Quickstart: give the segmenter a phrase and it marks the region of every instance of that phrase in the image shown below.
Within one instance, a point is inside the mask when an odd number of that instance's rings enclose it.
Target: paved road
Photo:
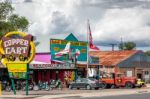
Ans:
[[[150,93],[147,93],[147,94],[120,95],[120,96],[109,96],[109,97],[90,97],[90,98],[88,98],[86,97],[86,98],[81,98],[81,97],[78,97],[78,99],[150,99]],[[77,97],[70,97],[68,99],[77,99]],[[65,99],[65,98],[64,99]],[[67,99],[67,98],[66,98]]]

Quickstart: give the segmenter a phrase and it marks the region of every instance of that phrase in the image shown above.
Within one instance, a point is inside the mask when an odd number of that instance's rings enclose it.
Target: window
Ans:
[[[80,83],[81,81],[81,79],[78,79],[76,82]]]
[[[149,71],[145,71],[145,75],[149,75]]]

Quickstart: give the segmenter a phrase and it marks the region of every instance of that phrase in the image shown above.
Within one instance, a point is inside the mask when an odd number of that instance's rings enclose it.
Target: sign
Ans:
[[[99,64],[99,57],[92,56],[88,56],[91,57],[89,59],[89,63],[92,64]]]
[[[26,81],[26,95],[28,95],[28,71],[29,73],[28,67],[29,69],[28,64],[33,60],[35,53],[35,46],[33,42],[33,37],[30,35],[22,32],[18,32],[14,31],[15,32],[10,32],[5,34],[2,38],[0,42],[0,53],[1,53],[3,57],[2,56],[1,63],[8,68],[9,76],[11,80],[12,86],[15,95],[16,93],[14,82],[14,79],[25,79]]]
[[[75,64],[30,64],[29,68],[32,69],[75,69]]]
[[[127,70],[126,73],[127,78],[128,77],[132,77],[132,70]]]
[[[27,72],[27,65],[26,64],[18,63],[19,64],[11,63],[13,64],[8,64],[7,67],[9,72]]]
[[[9,77],[12,78],[22,79],[27,78],[27,76],[25,72],[9,72]]]
[[[73,41],[64,40],[58,39],[52,39],[50,40],[50,44],[51,58],[53,60],[66,61],[71,60],[70,55],[71,54],[67,55],[62,55],[64,56],[57,58],[56,56],[55,58],[55,53],[59,52],[65,49],[66,44],[69,42],[71,43],[70,46],[70,52],[72,55],[72,57],[75,57],[74,54],[78,48],[79,52],[80,50],[80,56],[78,56],[77,61],[87,61],[87,42],[83,42]]]
[[[4,49],[5,56],[8,58],[10,55],[14,55],[16,57],[20,56],[18,55],[23,55],[24,57],[28,57],[29,56],[30,44],[29,44],[32,38],[32,36],[30,35],[28,35],[24,37],[14,38],[2,37],[2,46]]]

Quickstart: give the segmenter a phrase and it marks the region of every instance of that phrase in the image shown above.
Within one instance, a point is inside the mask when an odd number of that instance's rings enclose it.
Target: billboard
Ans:
[[[73,59],[76,59],[78,61],[87,61],[87,42],[72,41],[57,39],[51,39],[50,42],[51,60],[65,61],[64,62],[68,61],[72,61],[73,63]],[[66,44],[67,46],[69,42],[70,43],[69,46],[69,54],[64,54],[60,57],[56,57],[56,53],[58,53],[62,51],[66,48]],[[77,54],[75,54],[77,50],[80,52],[80,56],[79,54],[78,57],[75,55]]]

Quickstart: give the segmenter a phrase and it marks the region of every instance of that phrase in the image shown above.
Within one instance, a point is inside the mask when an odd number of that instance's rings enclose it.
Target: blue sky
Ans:
[[[137,49],[144,50],[149,50],[150,43],[150,0],[12,0],[12,3],[15,8],[15,13],[19,14],[20,15],[25,16],[29,19],[30,23],[28,33],[30,33],[37,36],[44,35],[49,35],[59,33],[75,33],[78,37],[79,39],[86,40],[87,32],[87,19],[91,20],[90,21],[93,38],[94,43],[98,46],[100,46],[101,50],[110,50],[109,44],[114,43],[118,44],[121,40],[121,37],[124,42],[127,41],[132,41],[136,43],[137,45]]]

